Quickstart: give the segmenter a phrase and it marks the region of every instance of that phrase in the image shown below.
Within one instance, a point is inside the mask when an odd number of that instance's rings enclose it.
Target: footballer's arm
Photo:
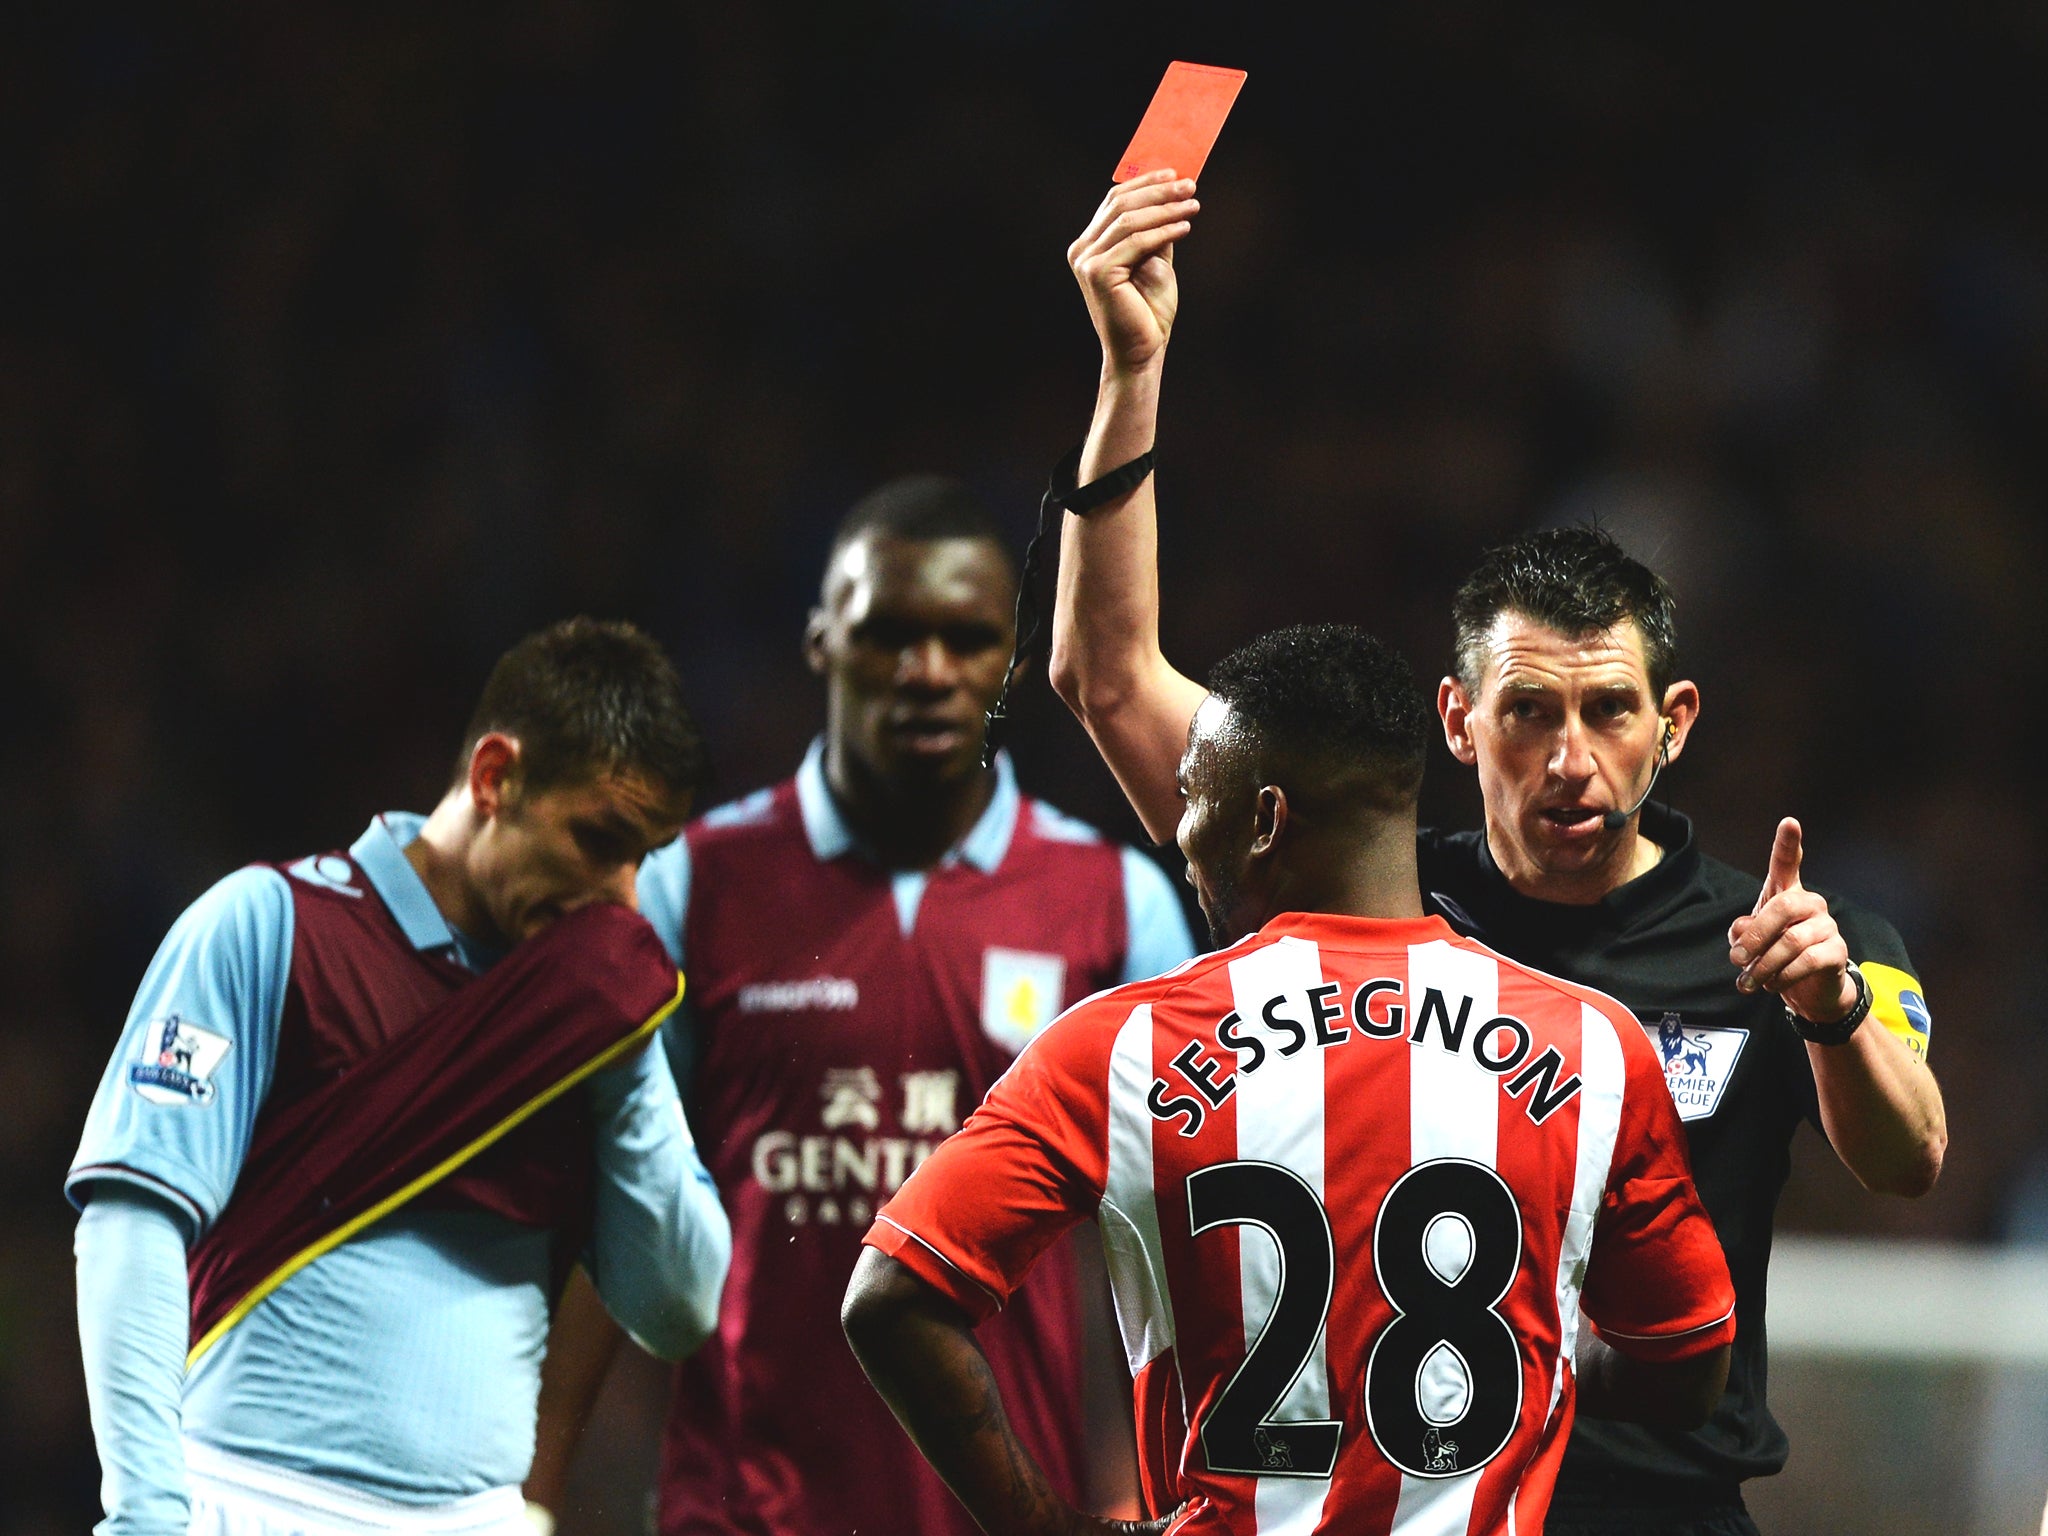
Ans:
[[[864,1248],[842,1305],[842,1324],[857,1359],[914,1443],[989,1536],[1163,1536],[1171,1517],[1131,1523],[1086,1515],[1065,1503],[1015,1433],[988,1361],[975,1340],[967,1314],[904,1265],[872,1248]]]
[[[81,1355],[94,1435],[102,1470],[102,1498],[107,1517],[97,1529],[101,1536],[183,1536],[191,1522],[182,1440],[182,1393],[190,1328],[186,1257],[192,1229],[181,1208],[141,1187],[107,1179],[94,1185],[75,1233]]]
[[[624,1330],[610,1317],[583,1267],[574,1268],[555,1311],[543,1360],[537,1408],[534,1458],[523,1486],[524,1498],[556,1518],[563,1511],[576,1448],[624,1337]]]
[[[597,1121],[593,1237],[584,1262],[604,1307],[648,1353],[665,1360],[679,1360],[696,1348],[716,1327],[723,1286],[731,1258],[731,1228],[715,1186],[697,1154],[664,1051],[653,1046],[590,1079],[589,1101]]]
[[[1181,813],[1175,777],[1190,721],[1207,690],[1172,667],[1160,651],[1156,508],[1152,476],[1084,518],[1067,513],[1063,524],[1050,662],[1053,687],[1081,720],[1153,839],[1170,839]],[[1153,449],[1165,350],[1178,304],[1171,249],[1188,231],[1197,209],[1193,183],[1158,171],[1115,187],[1067,254],[1104,350],[1097,406],[1077,476],[1083,486]]]
[[[731,1252],[730,1225],[711,1179],[698,1158],[664,1052],[657,1045],[592,1078],[587,1094],[597,1120],[593,1240],[556,1306],[543,1362],[537,1412],[535,1455],[523,1488],[527,1501],[553,1513],[560,1509],[578,1442],[624,1336],[661,1360],[680,1360],[714,1330]]]

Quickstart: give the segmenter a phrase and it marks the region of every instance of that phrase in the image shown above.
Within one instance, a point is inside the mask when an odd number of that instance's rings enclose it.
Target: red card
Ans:
[[[1119,183],[1153,170],[1171,168],[1181,177],[1198,177],[1247,74],[1242,70],[1174,61],[1170,65],[1112,179]]]

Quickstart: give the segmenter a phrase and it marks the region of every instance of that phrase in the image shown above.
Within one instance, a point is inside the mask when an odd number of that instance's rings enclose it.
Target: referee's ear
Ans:
[[[1681,680],[1668,685],[1663,696],[1661,713],[1670,726],[1670,740],[1663,756],[1665,763],[1675,762],[1682,753],[1690,732],[1697,720],[1701,706],[1700,692],[1696,684],[1689,680]]]
[[[1466,766],[1476,765],[1477,755],[1470,729],[1472,705],[1462,682],[1455,676],[1448,675],[1440,680],[1437,697],[1437,709],[1443,724],[1447,746],[1454,758]]]

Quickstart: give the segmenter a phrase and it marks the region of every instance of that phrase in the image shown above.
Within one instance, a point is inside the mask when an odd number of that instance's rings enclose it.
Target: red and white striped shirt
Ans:
[[[1716,1237],[1692,1186],[1685,1141],[1657,1058],[1636,1018],[1609,997],[1522,967],[1432,919],[1386,920],[1285,913],[1254,936],[1157,979],[1098,993],[1052,1024],[881,1213],[867,1238],[981,1320],[997,1309],[1057,1235],[1090,1215],[1100,1224],[1134,1385],[1145,1502],[1154,1515],[1190,1503],[1176,1536],[1442,1535],[1539,1531],[1573,1415],[1572,1351],[1582,1309],[1609,1345],[1638,1357],[1677,1360],[1732,1338],[1734,1294]]]

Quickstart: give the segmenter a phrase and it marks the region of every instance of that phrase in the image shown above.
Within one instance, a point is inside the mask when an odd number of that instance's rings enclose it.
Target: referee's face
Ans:
[[[1610,830],[1602,819],[1610,812],[1631,810],[1642,796],[1656,764],[1668,716],[1674,722],[1668,758],[1676,759],[1697,708],[1697,690],[1689,683],[1674,683],[1661,700],[1652,692],[1641,634],[1632,620],[1593,635],[1569,636],[1512,610],[1498,615],[1489,634],[1476,698],[1454,678],[1440,686],[1439,703],[1452,753],[1477,768],[1484,805],[1489,849],[1509,882],[1524,894],[1562,902],[1593,903],[1640,872],[1636,820]]]
[[[974,538],[910,539],[869,534],[839,550],[806,634],[806,659],[826,679],[828,768],[843,787],[902,792],[959,780],[979,773],[984,715],[1000,691],[1011,644],[1016,582],[1006,553],[992,541]]]

